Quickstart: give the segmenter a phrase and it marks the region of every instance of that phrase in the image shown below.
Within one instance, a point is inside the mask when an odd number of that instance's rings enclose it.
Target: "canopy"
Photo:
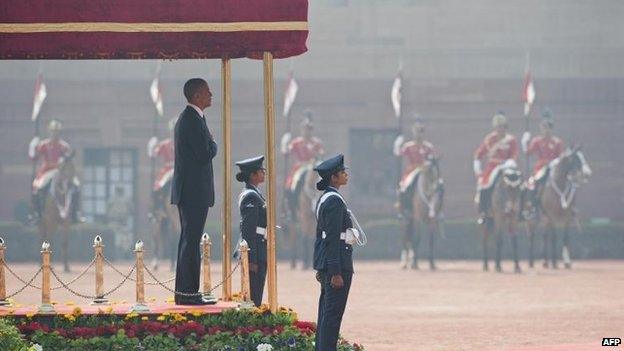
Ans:
[[[237,58],[244,57],[261,59],[263,52],[271,52],[276,59],[299,55],[306,51],[307,27],[307,0],[72,0],[5,0],[0,2],[0,59],[172,59]]]

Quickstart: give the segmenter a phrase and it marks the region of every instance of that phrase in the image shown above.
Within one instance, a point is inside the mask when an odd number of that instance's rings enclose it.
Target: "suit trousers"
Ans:
[[[259,261],[258,264],[258,272],[250,272],[250,292],[251,298],[255,305],[256,306],[260,306],[262,303],[263,292],[265,284],[267,271],[267,262]]]
[[[191,206],[181,203],[178,208],[181,226],[181,233],[178,247],[178,251],[175,286],[176,291],[188,293],[197,293],[199,289],[200,273],[201,266],[200,243],[208,211],[208,207]],[[177,295],[176,299],[187,299],[189,298]]]
[[[341,323],[345,309],[352,280],[353,273],[343,271],[341,274],[345,285],[339,289],[332,288],[330,283],[331,279],[331,275],[324,271],[320,271],[321,291],[319,302],[317,328],[315,340],[315,351],[336,351]]]

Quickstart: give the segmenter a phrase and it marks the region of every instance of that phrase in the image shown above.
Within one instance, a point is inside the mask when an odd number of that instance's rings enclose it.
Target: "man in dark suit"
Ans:
[[[200,265],[200,252],[199,247],[209,207],[214,206],[214,188],[212,160],[217,152],[217,146],[206,124],[203,110],[210,106],[212,94],[206,81],[199,78],[194,78],[187,81],[184,86],[184,94],[188,102],[187,106],[180,115],[175,126],[174,137],[175,152],[174,171],[172,186],[171,203],[177,205],[181,224],[181,234],[179,243],[176,273],[175,290],[184,294],[176,294],[175,301],[177,305],[195,305],[208,304],[201,297],[199,291]]]

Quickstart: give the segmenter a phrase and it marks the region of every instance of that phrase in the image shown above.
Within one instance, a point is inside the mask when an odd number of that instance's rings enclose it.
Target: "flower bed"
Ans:
[[[248,310],[227,310],[220,314],[205,314],[199,311],[193,311],[184,314],[172,313],[164,313],[160,315],[141,315],[134,313],[119,315],[109,313],[105,310],[96,315],[84,315],[78,307],[70,314],[51,316],[39,315],[5,318],[4,328],[18,328],[26,347],[15,350],[32,350],[41,348],[45,350],[78,350],[82,351],[101,350],[142,350],[175,351],[190,350],[213,351],[260,351],[283,350],[301,351],[314,349],[315,324],[298,320],[295,312],[282,308],[274,315],[265,306]],[[342,351],[357,351],[364,350],[362,346],[341,340],[338,349]],[[0,346],[4,335],[14,335],[0,326]]]

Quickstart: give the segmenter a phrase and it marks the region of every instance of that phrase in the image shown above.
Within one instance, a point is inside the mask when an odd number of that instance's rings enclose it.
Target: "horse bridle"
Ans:
[[[435,167],[438,175],[437,179],[437,183],[434,188],[432,193],[427,194],[423,188],[422,183],[419,178],[417,186],[418,194],[422,201],[427,205],[429,214],[431,218],[435,217],[435,210],[434,196],[438,191],[438,186],[440,179],[440,171],[437,161],[432,160],[428,160],[430,167]]]
[[[567,209],[572,203],[574,199],[575,193],[577,189],[580,185],[572,179],[571,175],[569,174],[566,175],[565,180],[566,181],[565,186],[563,190],[558,186],[555,180],[555,174],[549,177],[549,183],[555,192],[559,196],[562,209]],[[578,157],[582,168],[582,161],[575,151],[565,157],[571,157],[575,155]],[[559,162],[559,166],[562,164]]]

